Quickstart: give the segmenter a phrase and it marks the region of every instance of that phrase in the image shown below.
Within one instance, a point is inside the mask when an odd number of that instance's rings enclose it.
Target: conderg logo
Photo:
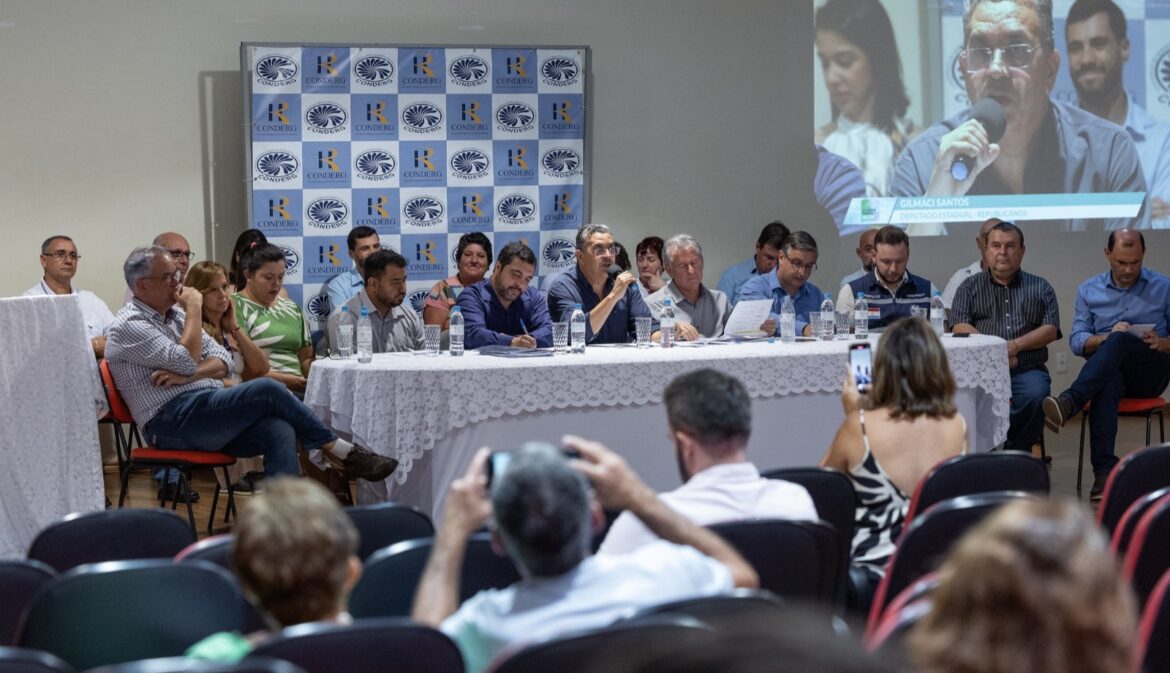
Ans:
[[[268,190],[254,190],[253,195],[253,212],[254,226],[269,235],[292,233],[299,235],[302,227],[300,192],[287,192]]]
[[[374,228],[381,234],[397,233],[399,227],[398,218],[398,203],[392,196],[398,192],[394,190],[380,190],[366,189],[354,191],[354,209],[353,218],[355,226],[368,226]]]

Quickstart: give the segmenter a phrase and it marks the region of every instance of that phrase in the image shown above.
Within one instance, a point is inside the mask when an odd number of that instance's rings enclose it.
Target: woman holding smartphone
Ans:
[[[953,403],[955,386],[944,349],[928,322],[920,318],[901,319],[883,333],[873,358],[873,379],[867,404],[858,389],[854,374],[857,364],[853,357],[842,395],[845,418],[820,465],[845,472],[853,482],[856,494],[855,533],[853,541],[851,579],[856,607],[866,609],[902,529],[910,499],[918,483],[936,463],[967,451],[967,426]]]

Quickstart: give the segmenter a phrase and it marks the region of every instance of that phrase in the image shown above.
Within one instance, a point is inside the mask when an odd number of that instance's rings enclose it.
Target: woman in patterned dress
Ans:
[[[454,258],[457,264],[457,273],[447,279],[438,281],[431,289],[424,302],[423,317],[425,324],[440,325],[442,330],[449,329],[449,314],[463,288],[483,280],[490,266],[492,258],[492,246],[486,235],[478,231],[462,235],[457,244]]]
[[[282,249],[272,244],[261,244],[246,251],[241,260],[241,268],[247,283],[243,291],[232,295],[237,319],[256,345],[260,346],[268,355],[270,368],[266,375],[279,381],[295,393],[303,393],[314,356],[309,330],[302,311],[295,301],[281,295],[285,270],[285,259]]]

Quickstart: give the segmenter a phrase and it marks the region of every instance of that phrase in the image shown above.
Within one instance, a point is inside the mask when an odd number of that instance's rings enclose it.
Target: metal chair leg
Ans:
[[[179,469],[179,488],[176,494],[175,505],[177,505],[178,498],[181,496],[186,500],[186,504],[189,522],[193,536],[198,537],[196,525],[194,517],[189,488],[189,479],[184,470]],[[172,509],[176,509],[173,505]]]
[[[1083,473],[1083,465],[1087,420],[1087,416],[1082,414],[1081,421],[1080,444],[1078,459],[1076,490],[1079,497],[1081,493]]]

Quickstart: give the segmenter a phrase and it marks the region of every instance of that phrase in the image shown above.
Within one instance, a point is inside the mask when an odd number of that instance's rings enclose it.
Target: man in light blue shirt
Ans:
[[[330,301],[330,311],[336,310],[365,288],[365,281],[363,277],[364,261],[368,256],[381,249],[379,236],[373,228],[366,226],[353,227],[346,238],[349,256],[353,261],[354,267],[333,277],[326,285],[325,291]]]
[[[1170,322],[1170,278],[1142,266],[1146,244],[1141,233],[1133,230],[1121,230],[1110,234],[1105,254],[1110,264],[1110,271],[1091,277],[1078,289],[1069,345],[1073,352],[1088,359],[1073,385],[1056,397],[1047,397],[1043,403],[1047,426],[1057,432],[1089,402],[1091,457],[1095,478],[1090,497],[1099,500],[1109,473],[1118,461],[1114,453],[1118,406],[1123,397],[1158,397],[1170,381],[1170,340],[1167,329]]]
[[[743,262],[734,265],[725,270],[717,284],[717,289],[725,294],[733,306],[738,300],[743,285],[749,280],[758,275],[765,275],[775,269],[785,239],[789,233],[788,228],[778,220],[766,225],[761,231],[756,244],[754,255]]]
[[[1170,124],[1157,120],[1138,105],[1124,89],[1122,71],[1129,57],[1130,46],[1125,15],[1112,0],[1077,0],[1069,10],[1066,26],[1066,37],[1069,60],[1069,73],[1077,93],[1079,107],[1124,128],[1136,147],[1149,190],[1151,228],[1170,228]]]
[[[816,268],[818,249],[815,239],[807,232],[799,231],[790,234],[785,240],[775,272],[755,276],[742,286],[740,300],[771,299],[773,304],[768,320],[760,329],[769,333],[779,333],[779,318],[784,296],[789,296],[793,300],[796,316],[796,334],[807,336],[811,330],[809,324],[809,314],[819,309],[825,294],[808,280]]]

